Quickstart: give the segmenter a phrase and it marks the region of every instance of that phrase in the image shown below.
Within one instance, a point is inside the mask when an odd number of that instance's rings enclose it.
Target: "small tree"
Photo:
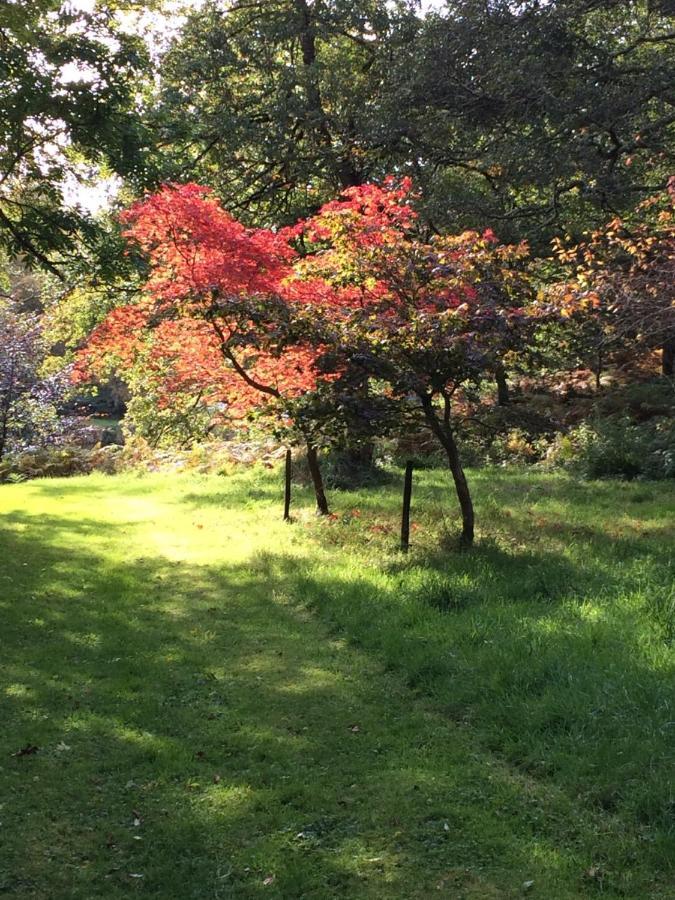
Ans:
[[[556,241],[555,248],[558,256],[571,272],[571,276],[556,286],[551,293],[564,315],[574,320],[582,334],[586,334],[596,357],[596,372],[598,383],[603,358],[609,360],[618,353],[631,355],[634,360],[651,351],[660,350],[662,374],[672,377],[675,364],[675,179],[671,177],[667,191],[640,204],[633,215],[622,219],[616,218],[590,235],[588,240],[571,249]]]
[[[296,253],[289,243],[290,232],[245,228],[224,210],[207,189],[192,185],[166,187],[132,207],[123,217],[128,227],[126,235],[148,259],[149,271],[144,296],[132,305],[115,309],[93,333],[81,355],[77,376],[81,379],[110,370],[124,371],[137,396],[155,396],[158,410],[179,409],[187,423],[198,407],[225,407],[230,418],[267,410],[282,418],[295,398],[312,391],[316,383],[315,350],[295,324],[292,299],[285,295],[283,287]],[[317,456],[316,442],[308,430],[297,427],[294,434],[304,437],[320,513],[328,512]]]
[[[0,305],[0,460],[8,453],[34,446],[46,446],[60,441],[72,426],[72,420],[60,417],[58,408],[65,395],[68,384],[67,372],[45,375],[42,370],[47,352],[39,318],[36,314],[17,312],[8,301]]]
[[[530,283],[522,270],[527,246],[501,246],[491,232],[467,232],[457,236],[427,239],[417,222],[410,182],[389,180],[381,187],[370,185],[345,191],[340,199],[323,207],[317,215],[299,228],[311,252],[296,264],[296,276],[323,298],[323,315],[317,318],[329,338],[323,338],[344,366],[357,363],[371,380],[372,386],[398,408],[399,428],[408,424],[411,409],[418,412],[445,452],[454,481],[462,516],[462,541],[469,545],[474,539],[474,509],[457,442],[452,403],[461,387],[497,377],[505,352],[520,347],[532,323],[525,310],[531,299]]]

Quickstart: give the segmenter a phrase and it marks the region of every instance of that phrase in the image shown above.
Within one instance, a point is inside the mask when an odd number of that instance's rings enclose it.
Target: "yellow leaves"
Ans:
[[[601,307],[601,298],[597,291],[591,290],[584,290],[584,283],[574,283],[560,287],[561,293],[558,294],[557,303],[560,309],[560,315],[564,318],[568,318],[580,310],[597,309]]]

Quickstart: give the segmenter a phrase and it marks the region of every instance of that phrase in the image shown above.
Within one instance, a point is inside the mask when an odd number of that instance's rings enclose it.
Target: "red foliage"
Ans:
[[[199,395],[204,403],[225,403],[231,413],[241,414],[272,400],[289,401],[345,374],[354,356],[378,357],[377,376],[403,397],[411,390],[442,391],[491,366],[497,354],[509,348],[508,328],[523,313],[514,299],[518,286],[509,269],[526,251],[525,246],[501,247],[492,233],[467,232],[456,237],[425,240],[420,231],[410,179],[387,179],[384,184],[350,188],[310,219],[284,231],[246,228],[225,211],[210,191],[196,185],[168,186],[131,207],[123,216],[127,234],[150,264],[145,297],[140,303],[115,310],[92,335],[78,366],[78,377],[141,366],[166,407],[175,395]],[[302,255],[291,245],[297,240]]]
[[[147,302],[138,304],[122,306],[111,311],[103,321],[90,335],[85,348],[81,351],[72,371],[72,380],[76,383],[83,383],[95,378],[101,378],[115,370],[122,372],[127,371],[133,366],[144,343],[145,336],[144,331],[147,326],[150,312]]]
[[[345,191],[340,199],[324,205],[315,217],[300,226],[308,253],[294,265],[295,281],[286,282],[286,294],[298,297],[306,290],[323,309],[324,318],[337,325],[340,346],[351,345],[360,356],[378,360],[377,372],[406,396],[412,385],[422,389],[452,389],[468,377],[478,377],[501,364],[503,354],[514,348],[522,337],[516,334],[530,296],[529,286],[519,269],[528,252],[527,245],[501,246],[492,231],[468,231],[456,236],[426,238],[417,220],[410,181],[388,179],[383,186],[367,185]]]
[[[136,243],[149,260],[151,272],[145,289],[156,299],[170,303],[183,300],[193,303],[207,301],[215,290],[222,296],[274,293],[284,277],[288,275],[294,254],[286,232],[276,233],[266,229],[247,229],[222,208],[209,189],[194,184],[165,186],[157,193],[133,205],[121,218],[128,226],[125,235]]]
[[[292,290],[282,297],[296,253],[289,242],[294,232],[246,228],[226,212],[208,189],[190,183],[183,186],[170,185],[134,205],[121,216],[127,227],[125,234],[148,259],[150,273],[145,288],[147,295],[140,303],[115,309],[93,333],[76,366],[76,379],[83,380],[115,370],[123,375],[139,364],[155,387],[159,387],[160,403],[169,407],[175,394],[200,394],[204,403],[227,403],[230,414],[242,414],[264,401],[280,396],[294,396],[310,389],[315,385],[314,352],[308,344],[287,339],[282,306],[293,298]],[[305,302],[307,294],[297,290],[296,302]]]

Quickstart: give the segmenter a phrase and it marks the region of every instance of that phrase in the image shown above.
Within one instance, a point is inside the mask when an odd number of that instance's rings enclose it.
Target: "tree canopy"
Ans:
[[[151,115],[159,140],[160,170],[170,179],[186,177],[214,185],[228,208],[253,223],[289,222],[316,209],[340,189],[396,173],[413,175],[424,190],[426,220],[439,230],[493,227],[511,241],[526,236],[543,248],[551,236],[568,230],[575,234],[635,205],[665,183],[673,164],[675,58],[673,20],[663,3],[568,0],[559,3],[452,0],[442,10],[422,16],[416,3],[283,0],[256,4],[242,1],[227,5],[211,2],[189,17],[161,64],[158,93]]]
[[[59,0],[37,0],[31,3],[5,3],[0,10],[0,246],[12,255],[20,255],[28,265],[38,265],[61,277],[80,240],[94,238],[95,224],[77,205],[77,197],[67,203],[67,190],[76,195],[78,185],[86,184],[92,174],[115,173],[127,177],[140,171],[143,127],[140,117],[134,113],[139,77],[147,68],[147,55],[143,43],[117,27],[115,4],[96,5],[90,13]]]

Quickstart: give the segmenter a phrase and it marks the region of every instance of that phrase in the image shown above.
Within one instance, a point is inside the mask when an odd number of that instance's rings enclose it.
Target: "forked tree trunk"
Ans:
[[[324,489],[322,476],[318,460],[318,454],[315,446],[308,443],[307,448],[307,461],[315,493],[317,506],[317,512],[321,515],[329,515],[329,508]]]
[[[462,519],[461,543],[469,547],[474,541],[474,510],[468,483],[460,459],[452,428],[449,422],[449,415],[445,422],[441,422],[438,417],[431,398],[425,395],[421,398],[425,416],[431,430],[445,450],[455,487],[460,507]]]

